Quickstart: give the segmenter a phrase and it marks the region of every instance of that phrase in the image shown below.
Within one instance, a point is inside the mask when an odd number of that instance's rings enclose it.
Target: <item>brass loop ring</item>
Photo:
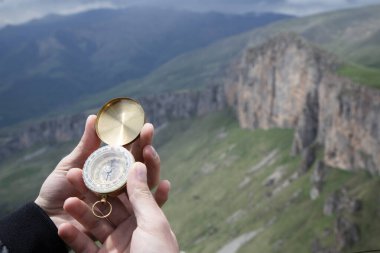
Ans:
[[[93,215],[99,218],[106,218],[110,215],[112,211],[112,207],[111,203],[107,201],[102,199],[103,200],[96,201],[92,206],[92,211]],[[97,205],[101,203],[102,204],[107,204],[109,205],[109,209],[108,213],[104,214],[101,212],[99,208],[96,208]]]

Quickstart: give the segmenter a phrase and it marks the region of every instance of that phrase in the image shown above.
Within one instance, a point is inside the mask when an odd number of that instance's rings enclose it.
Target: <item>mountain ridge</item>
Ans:
[[[205,46],[214,41],[288,16],[273,14],[268,14],[259,17],[252,15],[201,14],[181,11],[176,12],[158,9],[152,9],[132,8],[123,10],[97,10],[71,16],[66,16],[52,19],[39,20],[26,25],[0,29],[0,105],[1,111],[0,126],[8,125],[32,117],[42,115],[73,103],[83,96],[108,89],[123,81],[139,78],[179,54]],[[19,104],[10,103],[10,101],[19,101]],[[28,111],[22,108],[28,106]]]
[[[206,82],[197,89],[179,89],[163,92],[154,96],[146,96],[143,102],[151,121],[158,126],[155,141],[162,163],[162,178],[168,178],[172,183],[171,199],[164,209],[178,237],[182,250],[188,252],[221,252],[243,237],[247,238],[235,250],[240,253],[263,252],[298,252],[331,253],[360,251],[377,248],[379,227],[375,221],[380,215],[378,200],[380,162],[378,157],[380,142],[380,90],[362,85],[337,75],[336,71],[344,61],[318,47],[313,42],[293,32],[273,34],[268,33],[256,38],[251,33],[241,35],[244,41],[237,39],[246,50],[220,78]],[[36,123],[34,133],[22,132],[27,137],[46,138],[46,142],[41,143],[17,137],[13,142],[26,141],[30,143],[29,148],[16,152],[1,160],[0,181],[3,186],[0,196],[3,200],[2,210],[11,210],[16,205],[33,198],[42,182],[61,156],[71,149],[82,131],[85,114],[80,114],[77,119]],[[238,55],[241,50],[232,50],[231,58]],[[251,37],[251,45],[246,44],[247,38]]]
[[[368,68],[368,61],[356,60],[349,57],[347,52],[356,52],[356,54],[363,54],[364,59],[376,58],[376,54],[380,51],[379,47],[380,39],[372,43],[376,47],[366,52],[365,47],[356,45],[348,38],[342,41],[338,37],[329,35],[329,39],[319,45],[318,41],[327,33],[332,34],[346,34],[351,30],[356,39],[360,39],[360,31],[370,22],[370,34],[376,33],[380,26],[380,19],[377,14],[380,9],[380,5],[326,13],[291,20],[279,21],[261,28],[218,41],[205,48],[199,49],[182,55],[163,65],[144,78],[128,82],[123,82],[109,91],[84,98],[84,102],[78,103],[67,111],[82,110],[99,106],[106,97],[110,97],[120,94],[142,96],[129,87],[137,84],[141,85],[146,89],[150,89],[156,92],[165,92],[169,90],[199,88],[205,87],[210,82],[220,82],[220,77],[225,75],[229,65],[222,62],[231,62],[239,60],[245,49],[257,46],[279,33],[286,32],[293,32],[302,36],[315,45],[335,54],[342,62],[341,69],[336,70],[342,75],[353,78],[357,83],[374,87],[380,87],[380,70],[376,68]],[[157,87],[157,83],[162,85],[166,84],[165,88]],[[198,68],[193,66],[203,66]]]
[[[309,44],[305,40],[293,33],[286,33],[273,38],[260,46],[247,50],[240,64],[223,83],[215,84],[203,90],[197,91],[184,91],[139,98],[150,116],[151,121],[159,126],[176,119],[193,117],[220,110],[225,109],[227,104],[235,110],[241,127],[254,129],[261,128],[267,129],[276,127],[295,129],[293,144],[293,154],[303,154],[306,165],[311,163],[306,161],[315,156],[313,146],[319,144],[325,148],[324,159],[328,166],[351,170],[364,169],[373,174],[379,174],[380,162],[376,155],[380,147],[380,127],[378,104],[379,90],[355,84],[346,78],[336,76],[335,71],[340,63],[337,58],[316,47]],[[27,139],[28,131],[39,132],[32,127],[22,134],[9,139],[3,149],[3,154],[10,153],[7,147],[23,147],[22,143]],[[71,121],[61,125],[80,125]],[[43,122],[41,126],[43,130],[47,124]],[[358,94],[357,98],[350,94]],[[53,137],[53,141],[60,140]],[[30,145],[35,141],[29,141]]]

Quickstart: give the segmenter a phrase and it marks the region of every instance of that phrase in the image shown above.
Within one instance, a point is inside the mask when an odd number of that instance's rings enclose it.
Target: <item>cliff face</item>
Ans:
[[[319,143],[325,148],[325,162],[331,166],[350,170],[359,169],[367,169],[374,173],[380,173],[380,159],[378,155],[380,150],[380,91],[357,85],[344,78],[338,77],[333,74],[339,63],[334,57],[309,44],[302,39],[293,34],[286,34],[275,38],[259,47],[248,50],[241,63],[236,69],[235,77],[226,84],[226,91],[229,104],[235,108],[241,127],[253,129],[258,128],[296,128],[293,143],[293,154],[298,154],[314,144]]]
[[[34,144],[44,143],[48,144],[72,140],[82,134],[85,122],[86,116],[87,115],[81,114],[70,116],[65,116],[54,118],[30,125],[15,133],[1,140],[0,151],[0,161],[5,158],[17,152],[33,146]]]
[[[320,106],[319,110],[318,119],[320,123],[318,130],[318,142],[324,146],[325,152],[324,158],[327,163],[335,167],[352,170],[357,169],[366,169],[373,173],[380,174],[380,90],[370,88],[354,84],[349,80],[331,75],[326,75],[319,89],[319,102]],[[304,128],[310,127],[306,124]]]
[[[201,91],[188,91],[167,93],[155,96],[144,97],[139,99],[144,109],[149,121],[157,127],[171,120],[186,118],[203,115],[211,112],[225,108],[226,102],[224,94],[224,90],[222,85],[213,85]],[[23,150],[39,143],[50,144],[58,143],[78,139],[82,135],[87,114],[82,113],[77,115],[69,116],[59,117],[33,124],[26,127],[24,129],[1,140],[0,151],[0,160],[1,160],[11,155],[15,152]]]
[[[261,46],[247,50],[241,61],[230,71],[224,85],[213,85],[201,91],[187,91],[161,94],[138,99],[142,104],[150,122],[154,123],[157,127],[172,120],[202,115],[216,111],[229,106],[235,109],[241,127],[250,129],[263,128],[295,128],[292,150],[293,154],[308,153],[316,143],[324,147],[324,160],[327,165],[349,170],[365,169],[373,173],[380,173],[380,101],[380,91],[355,84],[344,78],[334,75],[338,62],[333,56],[311,45],[295,34],[285,34],[272,39]],[[84,113],[69,117],[61,117],[32,125],[2,141],[0,148],[0,159],[40,142],[53,143],[76,139],[81,135],[85,118]]]
[[[204,115],[224,108],[227,106],[225,97],[223,85],[214,85],[206,88],[206,89],[199,91],[188,91],[164,93],[156,96],[143,97],[139,100],[143,107],[149,121],[158,126],[175,119],[181,119]]]
[[[276,38],[269,41],[260,47],[248,50],[242,61],[241,66],[236,85],[236,105],[239,121],[242,127],[247,128],[266,128],[277,127],[292,128],[296,127],[299,116],[307,100],[315,97],[316,84],[318,85],[324,72],[324,68],[329,68],[333,61],[328,55],[317,49],[310,46],[300,38],[292,34],[288,34]]]

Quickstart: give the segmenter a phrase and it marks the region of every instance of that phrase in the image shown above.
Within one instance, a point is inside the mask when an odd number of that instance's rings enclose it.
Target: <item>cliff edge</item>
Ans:
[[[380,157],[378,156],[380,149],[380,90],[359,85],[345,78],[336,75],[336,70],[340,63],[336,57],[312,45],[294,33],[286,33],[273,38],[259,47],[248,49],[239,64],[234,67],[235,71],[225,84],[226,97],[228,102],[235,110],[241,127],[250,129],[263,128],[294,128],[295,132],[292,150],[292,154],[299,154],[308,148],[319,143],[324,149],[324,160],[330,166],[350,170],[365,169],[378,174],[380,170]]]

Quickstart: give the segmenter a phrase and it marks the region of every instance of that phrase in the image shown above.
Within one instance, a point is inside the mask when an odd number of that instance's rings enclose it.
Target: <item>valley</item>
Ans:
[[[59,160],[73,148],[81,134],[86,116],[111,97],[128,96],[137,98],[142,104],[150,122],[154,123],[157,131],[154,142],[162,160],[162,179],[170,179],[172,188],[170,199],[164,209],[178,238],[183,253],[208,252],[227,253],[278,252],[349,253],[380,248],[376,235],[380,233],[380,227],[376,222],[380,215],[380,203],[377,193],[380,189],[380,89],[379,46],[380,5],[280,21],[232,36],[228,35],[205,44],[173,54],[139,77],[118,79],[113,86],[86,94],[76,101],[64,106],[57,106],[54,113],[44,112],[28,120],[0,129],[0,181],[1,215],[5,215],[24,203],[35,198],[42,182]],[[8,87],[1,86],[0,93]]]

